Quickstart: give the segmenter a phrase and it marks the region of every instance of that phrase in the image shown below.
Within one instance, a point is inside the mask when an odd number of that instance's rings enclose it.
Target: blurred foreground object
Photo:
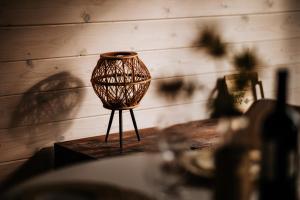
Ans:
[[[107,141],[115,110],[119,110],[119,123],[120,145],[121,150],[122,148],[122,110],[130,110],[130,112],[136,133],[138,140],[140,140],[136,123],[133,112],[133,108],[137,107],[142,98],[145,94],[150,84],[151,78],[150,74],[144,63],[138,58],[138,54],[135,52],[110,52],[101,54],[98,62],[92,74],[91,81],[95,92],[102,101],[104,108],[112,110],[106,135],[105,141]]]
[[[220,119],[218,130],[222,136],[223,140],[220,145],[217,149],[215,153],[215,175],[214,200],[246,200],[250,199],[250,195],[252,190],[253,182],[253,174],[251,174],[250,146],[249,143],[242,139],[247,135],[245,133],[249,124],[249,119],[245,116],[236,116],[228,117]]]
[[[291,115],[291,111],[286,107],[288,71],[284,70],[279,70],[277,76],[278,81],[277,90],[277,101],[275,107],[266,118],[262,126],[262,155],[261,172],[259,188],[259,200],[278,199],[285,199],[294,200],[298,199],[297,194],[298,159],[298,128],[295,122],[295,118]]]
[[[215,158],[216,171],[215,178],[215,187],[214,200],[246,200],[250,199],[251,187],[250,161],[249,157],[247,153],[247,149],[240,145],[234,144],[236,145],[231,144],[229,145],[225,145],[219,149],[216,153]]]
[[[247,128],[249,124],[249,120],[247,116],[242,114],[242,112],[237,108],[233,94],[229,92],[226,83],[226,78],[222,79],[218,79],[215,91],[213,91],[209,100],[211,112],[211,117],[215,118],[219,118],[217,129],[218,133],[221,137],[221,141],[218,148],[217,147],[214,157],[215,169],[214,200],[248,200],[250,197],[252,186],[252,177],[250,173],[250,159],[249,155],[250,149],[249,140],[245,140]]]
[[[120,187],[109,184],[78,181],[77,182],[73,181],[74,182],[64,182],[46,183],[34,186],[29,187],[22,193],[12,193],[3,197],[6,200],[60,200],[121,200],[152,200],[154,199],[140,192],[130,189]]]

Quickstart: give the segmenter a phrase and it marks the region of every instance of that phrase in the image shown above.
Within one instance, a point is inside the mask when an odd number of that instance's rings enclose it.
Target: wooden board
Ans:
[[[299,48],[300,38],[293,39],[264,41],[245,43],[231,44],[228,46],[231,52],[229,60],[223,60],[217,61],[208,56],[205,52],[195,48],[186,48],[150,51],[138,52],[141,58],[147,66],[151,74],[153,79],[177,76],[194,75],[204,73],[212,73],[232,70],[231,58],[233,53],[239,52],[244,48],[249,48],[253,50],[261,61],[261,67],[271,66],[289,63],[295,63],[300,62]],[[90,86],[90,79],[93,69],[100,55],[93,55],[91,56],[85,56],[55,59],[32,60],[16,62],[8,62],[0,63],[0,96],[24,93],[32,89],[45,91],[54,89],[50,87],[34,88],[33,86],[52,77],[51,80],[63,77],[66,83],[54,85],[56,90]]]
[[[124,133],[123,142],[123,149],[121,150],[119,146],[119,133],[110,134],[108,143],[104,143],[105,136],[99,136],[57,143],[54,145],[56,166],[64,166],[70,164],[74,164],[78,162],[94,159],[99,159],[108,157],[125,155],[140,152],[147,152],[160,151],[158,146],[162,139],[161,133],[158,129],[150,128],[148,129],[143,129],[140,131],[141,141],[137,141],[136,136],[134,131],[126,132]],[[178,125],[175,125],[162,132],[171,134],[175,132],[184,134],[188,143],[186,146],[187,149],[199,149],[211,147],[217,143],[219,136],[216,131],[217,120],[205,120],[201,121],[196,121]]]
[[[208,26],[217,25],[223,37],[225,42],[235,42],[256,41],[282,39],[300,37],[300,29],[297,25],[300,16],[300,12],[280,13],[264,15],[238,16],[226,16],[210,18],[192,18],[161,20],[138,21],[106,23],[81,24],[46,26],[10,27],[0,28],[0,39],[3,43],[0,47],[0,61],[9,61],[60,57],[96,54],[100,52],[122,50],[130,50],[134,51],[188,47],[194,46],[199,36],[200,31]]]
[[[107,1],[101,0],[96,1],[92,0],[65,0],[45,1],[27,0],[23,1],[13,0],[1,0],[0,5],[0,25],[4,26],[6,25],[51,24],[95,22],[106,21],[137,20],[169,18],[188,17],[192,17],[222,15],[233,15],[276,12],[280,12],[295,11],[300,9],[299,1],[295,0],[275,0],[269,1],[253,0],[249,1],[233,0],[229,1],[217,0],[212,1],[200,0],[187,0],[183,1],[177,0],[153,0],[149,1],[145,0],[111,0]]]

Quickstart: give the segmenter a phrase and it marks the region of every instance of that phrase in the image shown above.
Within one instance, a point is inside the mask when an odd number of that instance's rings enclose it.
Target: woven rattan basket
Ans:
[[[108,53],[104,53],[100,55],[100,58],[92,74],[91,81],[94,90],[103,103],[103,106],[108,109],[114,110],[118,110],[131,109],[137,106],[142,98],[145,94],[150,84],[151,77],[149,72],[144,63],[138,58],[138,54],[135,52],[110,52]]]

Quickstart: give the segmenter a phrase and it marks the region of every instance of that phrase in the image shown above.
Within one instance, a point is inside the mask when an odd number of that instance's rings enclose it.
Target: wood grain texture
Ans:
[[[297,24],[300,17],[300,11],[293,13],[280,13],[264,15],[238,16],[228,16],[209,18],[192,18],[163,20],[141,21],[122,22],[106,23],[82,24],[47,26],[21,27],[10,27],[0,28],[0,39],[3,43],[0,47],[0,61],[15,60],[22,60],[46,58],[85,55],[108,51],[125,50],[134,51],[160,49],[186,47],[194,46],[201,30],[208,26],[217,25],[223,37],[225,42],[235,42],[256,41],[282,39],[300,37],[300,28]]]
[[[61,0],[49,1],[25,0],[21,1],[13,0],[1,0],[0,5],[0,25],[4,26],[9,25],[52,24],[77,23],[108,21],[133,20],[190,17],[222,15],[235,15],[259,13],[281,12],[294,11],[300,9],[299,1],[295,0],[273,0],[269,1],[255,0],[250,1],[242,0],[233,0],[229,1],[217,0],[212,1],[200,0],[187,0],[183,1],[179,0],[124,0],[120,1],[116,0],[111,0],[107,1],[103,0]]]
[[[233,69],[231,59],[234,54],[240,52],[245,48],[251,48],[261,61],[261,67],[300,62],[300,48],[298,44],[300,43],[300,38],[294,38],[296,39],[277,40],[243,43],[228,44],[230,54],[228,60],[223,60],[217,61],[208,56],[203,50],[196,48],[185,48],[149,51],[139,52],[139,55],[146,65],[150,72],[153,79],[179,76],[192,75],[204,73],[213,73],[223,71],[228,71]],[[56,89],[66,89],[70,88],[90,86],[90,80],[92,72],[100,55],[91,55],[89,56],[71,57],[56,59],[30,60],[15,62],[4,62],[0,63],[0,96],[24,93],[32,89],[32,87],[42,81],[61,73],[68,73],[64,75],[65,84],[56,85]],[[67,84],[75,79],[79,79],[78,84]],[[43,91],[52,90],[48,87],[38,88]]]

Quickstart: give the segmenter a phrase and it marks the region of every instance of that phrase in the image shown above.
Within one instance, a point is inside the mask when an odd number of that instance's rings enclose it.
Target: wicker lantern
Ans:
[[[130,110],[131,115],[138,140],[140,140],[132,108],[137,107],[140,101],[145,94],[150,84],[151,77],[149,72],[145,65],[138,57],[137,52],[110,52],[99,55],[101,56],[92,74],[91,82],[95,92],[102,101],[104,108],[112,110],[106,135],[105,142],[107,142],[107,140],[115,110],[119,110],[119,118],[120,146],[122,149],[122,110]]]

